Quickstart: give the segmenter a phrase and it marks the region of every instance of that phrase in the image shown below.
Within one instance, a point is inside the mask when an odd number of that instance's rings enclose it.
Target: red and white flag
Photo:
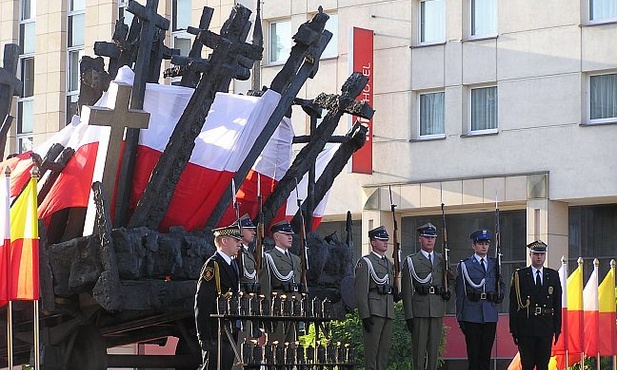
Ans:
[[[583,290],[584,329],[584,345],[583,350],[586,356],[592,357],[596,357],[598,353],[599,329],[599,311],[598,288],[598,266],[599,262],[596,258],[594,261],[594,268]]]
[[[8,290],[9,286],[9,260],[10,238],[10,179],[7,174],[0,182],[0,307],[1,307],[7,304],[9,300]]]

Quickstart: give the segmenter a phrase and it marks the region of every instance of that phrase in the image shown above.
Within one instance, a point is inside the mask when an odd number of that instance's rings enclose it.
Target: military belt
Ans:
[[[277,290],[281,290],[286,293],[297,292],[305,292],[304,288],[303,288],[302,284],[288,283],[282,283],[281,285],[277,286],[273,286],[273,289]]]
[[[494,292],[486,292],[468,291],[467,294],[468,299],[475,302],[481,300],[486,300],[490,302],[497,302],[498,298],[498,294]]]
[[[241,283],[241,290],[246,293],[260,293],[260,287],[259,283]]]
[[[415,291],[420,295],[434,294],[438,295],[442,295],[445,291],[444,287],[440,286],[436,286],[416,285],[418,286],[414,286]]]
[[[393,294],[394,292],[392,285],[388,284],[379,284],[375,287],[369,289],[369,291],[376,292],[381,295],[384,295]]]

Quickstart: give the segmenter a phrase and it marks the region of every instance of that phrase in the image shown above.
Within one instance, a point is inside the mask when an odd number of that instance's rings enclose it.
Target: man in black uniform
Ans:
[[[214,240],[217,250],[203,265],[197,287],[194,309],[198,339],[202,349],[203,363],[200,370],[228,370],[232,368],[234,360],[234,354],[231,342],[225,332],[219,337],[218,332],[218,320],[209,316],[217,312],[217,297],[221,295],[236,295],[239,291],[239,271],[234,258],[237,254],[241,246],[241,234],[238,225],[234,225],[213,230]],[[220,366],[217,365],[217,357],[218,353],[217,340],[221,341],[221,351]]]
[[[518,345],[521,359],[522,370],[533,370],[535,365],[536,370],[547,370],[551,352],[551,344],[556,343],[561,332],[561,305],[562,289],[558,273],[554,270],[543,266],[546,258],[547,245],[539,240],[531,243],[527,246],[530,250],[531,266],[517,270],[513,273],[510,294],[510,304],[509,308],[510,328],[514,343]]]

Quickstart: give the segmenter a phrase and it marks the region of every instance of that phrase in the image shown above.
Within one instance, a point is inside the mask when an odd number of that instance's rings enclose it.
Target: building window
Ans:
[[[613,0],[589,0],[588,4],[588,8],[589,20],[593,22],[602,21],[600,22],[612,21],[617,20],[617,1]]]
[[[497,4],[496,0],[471,0],[470,8],[471,12],[471,31],[470,33],[472,37],[478,37],[495,36],[497,33]]]
[[[338,38],[339,34],[338,29],[338,14],[328,14],[330,18],[329,18],[327,22],[324,29],[332,33],[332,37],[330,41],[324,50],[322,54],[322,58],[331,58],[338,57]]]
[[[291,49],[292,38],[291,27],[291,21],[289,20],[283,21],[271,22],[269,26],[269,62],[273,64],[285,63],[289,56]]]
[[[589,81],[589,110],[590,123],[594,123],[615,122],[617,115],[617,74],[607,74],[601,75],[590,76]]]
[[[419,130],[420,128],[419,136],[422,137],[442,136],[445,132],[445,113],[444,108],[445,92],[437,92],[435,93],[431,93],[421,94],[419,97]]]
[[[191,25],[191,0],[174,0],[172,10],[172,30],[173,48],[180,50],[180,55],[187,57],[192,45],[192,36],[186,32],[187,28]]]
[[[445,41],[445,0],[424,0],[420,2],[420,43],[436,43]]]
[[[79,65],[81,58],[84,54],[84,49],[85,41],[84,37],[85,31],[85,0],[69,0],[69,6],[67,14],[68,19],[67,38],[68,36],[67,49],[67,84],[66,121],[67,125],[72,119],[73,115],[77,114],[78,107],[77,106],[79,92],[80,74]]]
[[[493,85],[492,87],[472,88],[470,92],[470,131],[474,132],[493,131],[497,129],[498,107],[498,102],[497,87]]]
[[[119,0],[119,19],[124,19],[123,23],[129,26],[130,26],[132,22],[133,16],[134,15],[126,10],[128,6],[129,0]]]
[[[17,136],[17,148],[14,149],[19,153],[22,153],[31,150],[33,146],[34,109],[34,64],[35,42],[35,0],[20,0],[20,9],[19,40],[20,49],[19,66],[20,78],[23,84],[22,93],[18,99],[16,132]]]

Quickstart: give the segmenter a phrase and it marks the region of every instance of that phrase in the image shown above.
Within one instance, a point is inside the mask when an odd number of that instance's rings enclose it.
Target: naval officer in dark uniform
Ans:
[[[457,267],[457,277],[455,286],[456,318],[465,337],[468,359],[468,370],[489,370],[491,353],[495,336],[499,310],[498,304],[503,300],[505,289],[501,276],[497,277],[497,262],[496,258],[488,256],[491,238],[490,230],[481,229],[474,232],[470,235],[474,254],[462,260]]]
[[[531,265],[525,268],[518,269],[513,273],[510,294],[510,305],[509,309],[510,329],[514,342],[518,347],[520,354],[522,370],[533,370],[535,365],[536,370],[547,370],[551,352],[551,344],[556,343],[561,332],[561,306],[562,288],[559,276],[557,271],[543,266],[546,258],[547,245],[539,240],[531,243],[527,246],[530,251]]]
[[[402,296],[406,322],[412,337],[412,364],[414,370],[437,370],[439,350],[443,333],[443,320],[446,310],[446,302],[450,297],[450,292],[444,288],[444,266],[443,255],[434,251],[437,234],[437,229],[433,224],[429,223],[417,228],[419,245],[421,250],[406,257],[403,262],[401,273]]]
[[[198,339],[202,349],[203,361],[201,370],[231,370],[234,360],[234,354],[231,343],[227,335],[222,331],[223,335],[219,336],[218,320],[209,315],[217,313],[217,297],[235,295],[239,293],[239,272],[234,258],[237,254],[241,245],[241,237],[240,230],[236,224],[226,227],[218,228],[213,230],[214,240],[217,250],[203,265],[197,286],[194,309]],[[220,366],[216,365],[218,353],[217,340],[221,342],[221,353]]]
[[[393,318],[395,318],[394,305],[394,274],[393,263],[385,256],[388,246],[389,236],[384,226],[380,226],[368,232],[372,251],[358,260],[355,270],[354,291],[360,318],[363,323],[363,337],[365,353],[365,370],[386,370],[388,363],[389,353],[391,346]]]

